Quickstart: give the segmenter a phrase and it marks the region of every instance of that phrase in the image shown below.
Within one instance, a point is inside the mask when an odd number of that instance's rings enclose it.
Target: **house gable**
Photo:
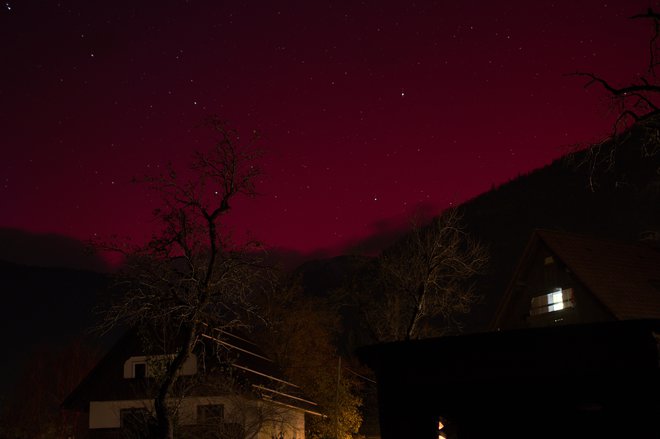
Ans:
[[[660,317],[660,290],[653,282],[660,277],[660,252],[645,244],[612,242],[569,233],[545,230],[536,230],[531,238],[508,287],[492,324],[492,329],[518,329],[532,327]],[[563,296],[564,302],[544,309],[534,308],[539,302],[558,300]]]
[[[209,418],[208,413],[223,413],[215,422],[217,428],[230,429],[232,434],[242,431],[238,436],[267,437],[304,438],[304,421],[306,413],[320,416],[316,403],[307,400],[298,387],[282,378],[276,365],[259,351],[258,347],[244,337],[213,329],[201,335],[199,343],[200,351],[191,355],[182,370],[179,385],[188,389],[178,403],[177,421],[191,433],[203,429]],[[90,437],[119,437],[126,422],[146,421],[154,411],[153,395],[154,371],[172,355],[145,354],[136,331],[128,331],[63,403],[63,408],[89,412]]]

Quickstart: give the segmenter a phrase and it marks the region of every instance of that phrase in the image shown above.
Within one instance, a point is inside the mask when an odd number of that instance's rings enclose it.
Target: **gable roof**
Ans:
[[[511,300],[517,280],[528,266],[535,251],[540,245],[544,245],[572,272],[573,276],[587,288],[607,309],[617,320],[660,318],[660,251],[652,246],[639,242],[623,242],[599,239],[583,235],[551,230],[535,230],[526,248],[506,291],[496,315],[495,328],[499,324],[499,320]]]
[[[100,393],[105,394],[107,399],[125,399],[127,395],[135,394],[132,381],[123,379],[123,362],[138,351],[139,338],[135,329],[131,329],[124,333],[119,339],[63,401],[61,405],[64,409],[88,411],[89,401],[94,400],[94,396]],[[110,380],[106,377],[116,378]]]

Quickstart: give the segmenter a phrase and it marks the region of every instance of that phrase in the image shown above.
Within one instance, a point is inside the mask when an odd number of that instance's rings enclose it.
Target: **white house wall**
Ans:
[[[266,401],[258,401],[237,396],[219,396],[217,397],[189,397],[182,400],[179,409],[179,419],[180,425],[194,425],[197,421],[197,407],[201,405],[222,404],[225,408],[225,423],[238,423],[244,426],[246,438],[267,439],[274,437],[279,437],[279,433],[283,434],[285,439],[304,439],[304,411]],[[123,401],[96,401],[90,402],[89,422],[89,429],[120,429],[120,413],[122,409],[143,408],[153,412],[154,408],[153,400],[125,400]]]
[[[169,355],[170,356],[133,356],[126,360],[123,367],[123,377],[126,379],[130,379],[135,378],[135,364],[146,364],[146,376],[151,378],[154,374],[150,372],[149,362],[163,358],[170,358],[173,356]],[[190,354],[181,368],[178,375],[189,376],[195,375],[197,372],[197,358],[195,354]]]
[[[153,400],[126,400],[122,401],[94,401],[90,402],[89,421],[89,429],[120,428],[120,411],[123,409],[144,408],[152,412],[154,407]]]

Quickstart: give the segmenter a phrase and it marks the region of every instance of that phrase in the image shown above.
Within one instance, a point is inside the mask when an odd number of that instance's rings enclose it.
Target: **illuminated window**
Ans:
[[[530,315],[544,314],[562,310],[569,308],[573,308],[575,305],[573,294],[573,290],[571,288],[565,289],[558,288],[553,292],[532,298],[531,302]]]
[[[445,421],[442,419],[444,418],[439,418],[438,421],[438,439],[447,439],[447,437],[446,433],[443,429],[445,428]]]

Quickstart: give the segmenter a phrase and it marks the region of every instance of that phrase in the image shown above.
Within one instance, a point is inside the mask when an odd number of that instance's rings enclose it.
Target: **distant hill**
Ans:
[[[89,271],[61,268],[49,268],[29,266],[0,261],[0,283],[2,304],[0,314],[0,342],[6,355],[2,365],[0,384],[0,395],[5,394],[18,377],[22,364],[34,350],[45,346],[54,347],[61,346],[82,335],[95,321],[93,311],[98,302],[98,294],[108,283],[105,275]]]
[[[528,240],[535,228],[543,228],[573,232],[597,237],[630,241],[639,240],[643,232],[660,231],[660,191],[658,185],[658,170],[660,166],[660,155],[645,157],[634,137],[625,149],[619,148],[611,170],[600,169],[594,180],[598,185],[593,191],[589,186],[589,172],[587,166],[576,168],[572,163],[583,159],[585,152],[581,152],[572,157],[564,157],[547,166],[515,179],[469,201],[463,205],[464,221],[468,231],[489,247],[491,255],[489,274],[478,280],[478,290],[483,296],[483,303],[476,307],[466,323],[468,332],[485,330],[514,270]]]
[[[107,272],[111,269],[101,255],[90,246],[74,238],[52,233],[38,233],[14,228],[0,227],[0,260],[29,266],[52,267],[60,267],[89,270],[97,272]]]
[[[660,230],[660,187],[659,182],[660,154],[650,157],[644,155],[639,141],[634,138],[616,153],[611,169],[599,168],[594,176],[597,187],[593,191],[589,184],[590,172],[588,166],[576,167],[572,163],[585,159],[585,151],[558,159],[549,165],[518,177],[460,205],[466,230],[488,247],[491,254],[488,274],[476,279],[477,290],[483,298],[464,319],[464,332],[479,332],[488,328],[495,309],[534,229],[541,228],[569,231],[598,237],[623,240],[638,240],[643,232]],[[297,271],[306,292],[315,295],[326,295],[353,277],[370,275],[369,258],[346,256],[304,263]],[[349,321],[358,314],[344,311],[346,330],[344,338],[352,348],[369,338],[364,334],[355,334],[356,322]],[[605,148],[603,154],[611,152]]]

